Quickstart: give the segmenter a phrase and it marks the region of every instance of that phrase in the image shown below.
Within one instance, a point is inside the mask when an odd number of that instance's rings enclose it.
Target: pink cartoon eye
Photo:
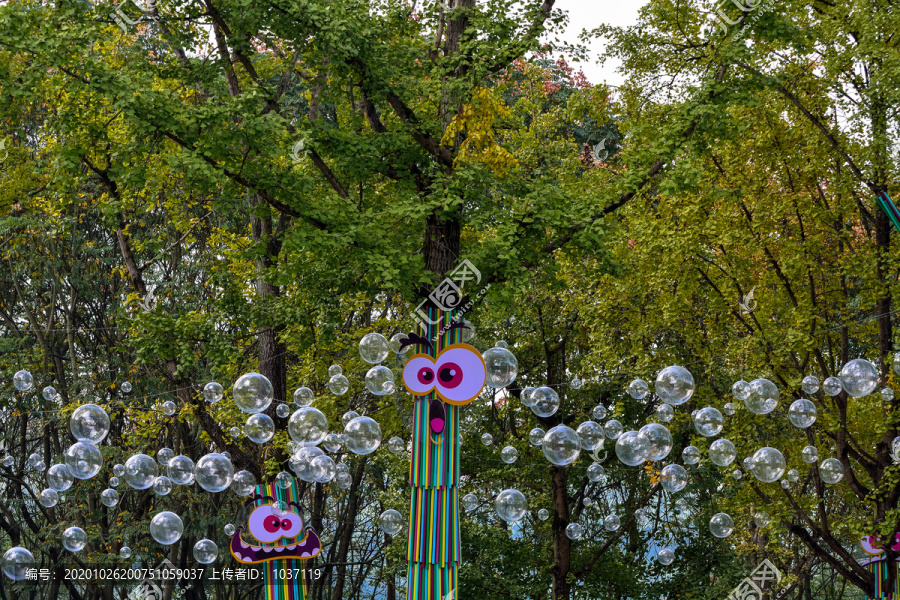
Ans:
[[[438,394],[447,402],[451,404],[465,404],[473,400],[480,393],[484,386],[486,377],[486,369],[482,358],[476,349],[466,344],[454,344],[441,352],[435,364],[435,370],[437,374],[435,388]]]
[[[280,523],[279,518],[273,515],[266,517],[263,521],[263,526],[266,531],[270,533],[275,533],[279,531]]]
[[[424,386],[431,386],[434,382],[434,373],[432,368],[428,366],[424,366],[420,368],[417,374],[417,378],[420,384]]]
[[[428,394],[434,389],[435,381],[435,366],[432,358],[423,354],[418,354],[411,357],[404,367],[403,372],[403,382],[408,391],[415,396],[422,396]]]
[[[463,373],[461,368],[455,363],[451,362],[447,362],[440,367],[438,373],[439,385],[444,388],[451,389],[458,387],[463,382]]]

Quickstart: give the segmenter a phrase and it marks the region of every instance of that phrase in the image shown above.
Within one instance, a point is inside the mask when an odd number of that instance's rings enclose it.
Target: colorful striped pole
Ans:
[[[881,209],[885,212],[893,224],[896,230],[900,233],[900,213],[890,197],[886,192],[882,192],[880,196],[876,197],[876,201]]]

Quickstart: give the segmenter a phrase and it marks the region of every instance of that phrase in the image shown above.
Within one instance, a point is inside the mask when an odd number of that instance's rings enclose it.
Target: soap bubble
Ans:
[[[616,455],[622,463],[628,466],[636,466],[641,464],[647,460],[651,450],[651,444],[649,438],[641,432],[632,430],[624,433],[617,439],[615,447]]]
[[[548,510],[544,508],[543,508],[538,511],[537,515],[538,519],[542,521],[546,521],[549,517],[550,515]]]
[[[734,521],[727,513],[716,513],[711,519],[709,523],[710,532],[717,538],[726,538],[734,531]]]
[[[257,483],[255,476],[250,471],[242,470],[235,473],[231,486],[231,488],[238,496],[247,496],[253,493],[254,488]]]
[[[42,462],[40,455],[36,453],[32,453],[26,461],[26,465],[33,468],[40,462]]]
[[[732,476],[735,480],[739,480],[743,478],[743,473],[740,469],[736,469],[736,470],[732,472]]]
[[[240,437],[241,433],[241,428],[237,427],[238,426],[234,426],[229,429],[229,435],[234,438]]]
[[[338,375],[331,377],[327,383],[327,386],[330,392],[335,395],[342,395],[348,391],[349,387],[349,381],[347,377],[343,375]]]
[[[583,380],[576,378],[575,378],[571,380],[570,385],[572,389],[576,390],[580,389],[583,385]]]
[[[619,517],[614,514],[609,514],[604,519],[604,528],[611,532],[617,531],[621,526],[621,521]]]
[[[663,488],[670,493],[675,493],[681,491],[687,485],[688,477],[686,470],[682,466],[675,464],[670,464],[663,468],[660,474],[660,481]]]
[[[158,475],[158,466],[156,461],[151,457],[145,454],[138,454],[131,457],[126,461],[124,477],[126,483],[132,488],[141,490],[150,488]]]
[[[310,462],[310,467],[314,480],[319,483],[329,483],[337,474],[335,461],[329,455],[322,455],[313,458]]]
[[[198,461],[194,470],[194,476],[198,484],[205,490],[209,492],[220,492],[226,489],[231,485],[234,475],[234,467],[229,459],[219,453],[209,453],[202,457]]]
[[[685,463],[693,465],[699,463],[701,458],[701,454],[700,450],[696,447],[691,445],[684,448],[682,452],[682,456]]]
[[[528,386],[520,391],[520,401],[524,407],[530,408],[533,403],[533,399],[532,394],[536,388]]]
[[[339,488],[345,490],[349,490],[352,486],[352,476],[348,473],[338,473],[335,478],[334,482]]]
[[[309,388],[304,386],[296,389],[293,394],[293,399],[300,407],[312,405],[315,397],[314,392]]]
[[[131,557],[132,553],[130,547],[126,546],[122,546],[119,551],[119,554],[121,558],[127,559]]]
[[[728,416],[734,415],[737,409],[737,405],[733,403],[729,402],[724,405],[723,410],[724,414]]]
[[[160,476],[155,479],[152,487],[155,493],[162,496],[167,495],[171,492],[174,487],[174,485],[170,478],[166,476]]]
[[[752,471],[755,466],[755,462],[753,458],[754,457],[746,457],[743,461],[742,463],[745,469],[752,472]]]
[[[339,451],[342,445],[342,439],[340,435],[335,433],[328,433],[323,441],[322,446],[327,452],[332,453]]]
[[[895,394],[893,390],[889,388],[883,388],[880,394],[882,398],[885,402],[889,402],[893,400],[895,396]]]
[[[675,557],[674,553],[670,548],[665,548],[660,550],[657,554],[657,561],[664,566],[668,566],[674,561]]]
[[[764,415],[772,412],[778,405],[780,394],[776,385],[772,382],[764,378],[760,378],[752,381],[750,385],[750,394],[744,402],[749,411],[758,415]]]
[[[592,410],[592,414],[593,418],[599,421],[603,420],[607,415],[607,408],[601,405],[596,405]]]
[[[33,377],[29,371],[21,370],[14,374],[13,379],[13,385],[17,390],[22,392],[30,390],[33,385]]]
[[[541,446],[545,432],[542,428],[534,427],[529,433],[529,441],[532,445],[537,446]]]
[[[476,509],[479,503],[477,496],[475,494],[469,493],[462,498],[461,502],[465,510],[470,511],[470,512]]]
[[[395,535],[403,529],[404,523],[404,519],[400,512],[394,509],[390,509],[385,511],[380,515],[379,520],[380,527],[387,535]]]
[[[786,479],[782,479],[780,482],[781,487],[784,489],[788,489],[791,485],[790,481]]]
[[[724,418],[721,412],[715,408],[707,406],[697,412],[693,422],[696,430],[702,437],[712,437],[719,434],[722,430],[724,425]]]
[[[592,498],[588,497],[583,498],[583,504],[585,507],[589,507],[593,505],[594,502]]]
[[[170,400],[162,403],[161,408],[162,413],[167,416],[171,416],[175,414],[177,408],[176,403]]]
[[[893,438],[891,445],[891,452],[890,452],[892,456],[900,456],[900,436]]]
[[[618,439],[624,429],[622,423],[614,419],[607,422],[604,426],[604,431],[607,438],[614,440]]]
[[[228,536],[232,536],[236,533],[236,528],[233,524],[229,523],[223,527],[223,529],[224,533]]]
[[[167,476],[175,483],[179,485],[188,485],[192,483],[194,479],[194,474],[195,464],[188,456],[179,455],[171,459],[167,466]]]
[[[275,424],[271,417],[263,413],[258,413],[250,416],[245,423],[244,430],[246,436],[252,441],[259,444],[264,443],[272,439],[275,433]]]
[[[312,461],[317,457],[325,454],[320,448],[313,446],[306,446],[299,449],[292,458],[290,465],[292,470],[305,482],[311,482],[315,481],[315,473],[313,472]]]
[[[214,381],[210,381],[204,387],[202,393],[203,398],[209,403],[213,404],[221,400],[224,396],[224,389],[222,385]]]
[[[801,457],[804,462],[808,464],[814,463],[818,461],[819,455],[818,451],[816,447],[811,445],[808,445],[802,449],[801,453]]]
[[[276,408],[276,415],[281,418],[286,418],[290,415],[291,411],[290,406],[285,403],[280,403]]]
[[[74,477],[66,464],[56,464],[51,466],[46,475],[47,482],[49,487],[57,491],[64,491],[70,488],[74,481]]]
[[[587,476],[590,481],[595,483],[601,481],[605,476],[605,470],[602,465],[597,463],[593,463],[588,467],[587,472]]]
[[[694,380],[690,372],[685,368],[678,366],[669,366],[662,370],[658,375],[655,382],[655,390],[657,395],[663,402],[673,405],[678,405],[682,404],[691,398],[695,390]]]
[[[398,455],[402,453],[405,449],[405,443],[400,437],[394,436],[388,440],[387,445],[388,450],[393,454]]]
[[[193,551],[194,559],[201,564],[210,564],[214,562],[218,556],[219,551],[216,543],[208,539],[201,539],[194,544]]]
[[[751,392],[750,383],[743,380],[739,380],[733,384],[732,389],[732,394],[734,398],[744,403],[750,395]]]
[[[626,391],[633,399],[640,400],[646,397],[650,392],[648,383],[641,379],[635,379],[629,383]]]
[[[657,418],[660,422],[665,423],[669,422],[674,416],[674,410],[671,405],[667,404],[663,404],[656,408],[655,414]]]
[[[350,422],[346,427],[344,432],[345,438],[345,444],[348,450],[358,455],[366,455],[375,451],[380,445],[382,438],[382,433],[380,425],[370,417],[364,416],[360,416]]]
[[[173,450],[169,448],[161,448],[157,453],[157,461],[161,467],[167,467],[169,460],[175,456],[175,454]]]
[[[822,461],[819,467],[820,478],[827,484],[836,484],[841,481],[844,475],[843,467],[840,461],[835,458],[830,458]]]
[[[92,404],[84,404],[75,409],[72,414],[70,420],[70,431],[73,437],[79,442],[96,445],[106,437],[110,429],[110,419],[105,410],[99,406]]]
[[[383,362],[388,356],[390,349],[390,343],[382,334],[373,332],[365,335],[359,342],[359,352],[362,359],[366,362],[374,365]]]
[[[764,511],[756,511],[753,516],[754,522],[758,528],[764,528],[770,523],[771,519],[770,515]]]
[[[567,537],[574,541],[580,540],[584,534],[584,528],[581,524],[577,523],[569,523],[566,528],[565,532]]]
[[[374,395],[379,396],[387,395],[393,391],[394,387],[388,384],[394,384],[394,374],[389,368],[381,365],[370,367],[365,377],[365,386],[368,391]]]
[[[786,476],[788,480],[795,483],[799,481],[800,477],[800,476],[799,472],[795,469],[791,469],[787,472]]]
[[[252,372],[243,375],[236,381],[233,387],[233,398],[236,406],[243,412],[249,414],[255,414],[263,412],[272,403],[274,391],[272,384],[265,376]]]
[[[223,456],[229,460],[231,460],[231,456],[230,452],[226,451],[222,451],[224,452],[221,452],[222,456]]]
[[[509,464],[516,462],[518,455],[518,451],[514,447],[510,446],[505,446],[500,454],[501,459],[504,463]]]
[[[163,511],[153,517],[150,524],[150,533],[154,540],[163,545],[170,545],[176,542],[181,538],[184,528],[182,520],[177,514],[169,511]]]
[[[519,521],[523,518],[527,510],[527,503],[525,497],[520,491],[513,489],[506,489],[499,494],[495,500],[495,508],[499,517],[505,521],[510,523]]]
[[[829,396],[836,396],[840,394],[843,389],[841,380],[836,377],[828,377],[823,383],[822,388],[824,393]]]
[[[508,343],[503,340],[499,340],[495,342],[495,347],[499,348],[504,349],[508,348]]]
[[[863,397],[873,392],[877,387],[879,380],[878,370],[873,362],[863,359],[855,359],[848,362],[841,370],[839,376],[843,388],[851,397]]]
[[[58,393],[55,388],[51,386],[46,386],[42,391],[42,395],[46,401],[53,401]]]
[[[511,351],[505,348],[494,347],[488,350],[483,354],[483,358],[486,369],[486,379],[485,386],[496,389],[504,388],[515,380],[518,370],[518,365],[517,360]]]
[[[52,508],[57,504],[59,500],[59,496],[57,491],[51,488],[48,488],[41,491],[39,495],[39,501],[44,507],[48,508]]]
[[[789,419],[794,426],[803,429],[810,427],[816,421],[817,415],[817,411],[814,403],[807,399],[798,399],[791,404],[788,413]]]
[[[544,455],[550,463],[559,466],[564,466],[572,464],[578,459],[581,449],[581,443],[578,434],[570,428],[564,425],[557,425],[546,432],[542,441],[542,448]]]
[[[753,456],[754,462],[754,466],[753,473],[756,478],[765,483],[771,483],[781,478],[785,471],[786,463],[783,454],[777,449],[770,447],[765,447],[756,451]]]
[[[86,544],[87,536],[84,530],[76,526],[73,526],[66,529],[61,535],[61,539],[63,547],[71,552],[77,552],[83,549]]]
[[[350,410],[345,412],[342,418],[342,426],[345,427],[354,419],[360,416],[359,414],[354,411]]]
[[[605,441],[605,432],[603,428],[600,424],[593,421],[586,421],[577,427],[576,432],[581,441],[582,448],[590,452],[599,447]]]
[[[403,333],[396,333],[390,337],[389,344],[390,350],[400,355],[401,351],[402,342],[407,338],[407,334]],[[406,346],[403,350],[404,350],[404,354],[410,350],[410,346]]]
[[[647,456],[647,460],[654,461],[662,460],[671,452],[673,445],[673,441],[670,431],[664,426],[657,423],[651,423],[642,427],[638,432],[644,436],[650,441],[650,450]]]
[[[96,445],[77,442],[66,449],[65,458],[66,465],[71,473],[75,478],[84,480],[94,477],[101,469],[103,460],[101,452]]]
[[[690,418],[692,422],[694,421],[699,411],[697,408],[690,413]]]
[[[733,462],[737,455],[736,449],[733,443],[725,438],[715,440],[710,446],[709,451],[709,459],[715,464],[721,467],[727,466]]]
[[[336,364],[332,364],[328,369],[328,376],[333,377],[344,374],[341,366]]]
[[[560,400],[557,392],[551,388],[546,386],[542,386],[535,389],[531,395],[531,409],[534,414],[540,417],[549,417],[556,413],[560,405]]]
[[[291,415],[288,425],[289,434],[292,440],[303,446],[315,446],[321,443],[328,433],[328,422],[326,417],[322,412],[315,408],[311,407],[301,407]]]
[[[801,387],[804,392],[811,395],[817,393],[820,387],[820,382],[818,378],[809,374],[808,376],[804,377],[801,383]]]
[[[6,576],[15,581],[21,581],[26,579],[28,575],[36,566],[36,560],[30,551],[20,546],[16,546],[6,551],[3,556],[2,565],[2,570]]]
[[[481,441],[485,446],[489,446],[492,445],[493,441],[493,436],[489,433],[485,433],[480,437]]]

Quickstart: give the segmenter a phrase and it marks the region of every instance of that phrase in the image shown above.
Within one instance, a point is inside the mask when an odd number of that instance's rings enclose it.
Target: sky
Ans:
[[[639,10],[648,0],[608,0],[601,2],[585,0],[556,0],[555,7],[566,11],[569,16],[569,25],[563,38],[569,42],[577,42],[578,36],[582,29],[592,29],[603,23],[619,26],[628,26],[636,24]],[[603,41],[597,40],[589,48],[589,61],[578,63],[591,83],[596,84],[605,82],[616,87],[624,82],[623,76],[615,70],[622,64],[616,60],[609,60],[602,66],[596,64],[596,60],[605,47]]]

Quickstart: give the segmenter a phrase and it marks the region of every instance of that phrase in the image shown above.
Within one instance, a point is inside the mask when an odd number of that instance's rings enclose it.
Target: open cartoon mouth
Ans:
[[[307,534],[302,541],[290,545],[267,547],[254,546],[246,543],[241,539],[242,528],[238,528],[231,541],[230,550],[237,561],[245,564],[249,564],[281,559],[308,559],[317,556],[321,550],[321,543],[316,533],[312,529],[307,530]]]

